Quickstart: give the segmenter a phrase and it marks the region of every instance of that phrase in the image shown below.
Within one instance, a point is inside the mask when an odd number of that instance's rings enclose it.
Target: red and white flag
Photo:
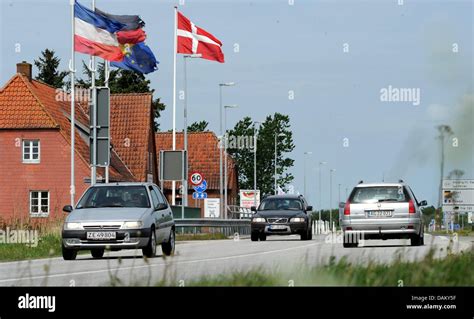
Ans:
[[[201,54],[202,58],[223,63],[224,63],[224,55],[221,49],[222,43],[214,36],[203,29],[195,25],[187,18],[179,12],[177,12],[178,16],[177,31],[177,53],[188,54]]]

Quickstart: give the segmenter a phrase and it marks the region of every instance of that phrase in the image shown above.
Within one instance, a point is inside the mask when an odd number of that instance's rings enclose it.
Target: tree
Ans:
[[[452,179],[454,177],[455,179],[459,179],[465,174],[463,170],[457,169],[452,170],[450,173],[449,173],[447,178],[450,179]]]
[[[46,49],[40,53],[41,55],[38,60],[34,60],[34,64],[38,69],[38,74],[34,79],[39,80],[56,88],[62,88],[65,86],[64,79],[68,74],[67,70],[59,72],[58,67],[60,63],[60,58],[55,56],[55,50]]]
[[[277,165],[277,185],[283,188],[294,179],[292,173],[287,173],[287,169],[293,166],[294,160],[288,157],[284,157],[284,153],[290,152],[294,149],[293,138],[289,122],[289,116],[277,113],[272,116],[270,114],[260,126],[257,136],[257,186],[263,196],[274,193],[274,184],[275,164]],[[241,189],[253,189],[254,179],[254,136],[255,130],[253,121],[250,117],[246,117],[238,122],[233,129],[228,132],[228,153],[232,155],[237,164],[239,172],[239,184]],[[275,136],[277,136],[277,159],[275,163]]]
[[[195,122],[188,126],[187,131],[190,132],[202,132],[209,131],[207,128],[209,124],[207,121],[198,121],[200,122]]]
[[[111,93],[148,93],[146,92],[154,93],[154,89],[150,89],[150,80],[147,80],[143,74],[141,73],[120,69],[111,69],[109,77],[109,87]],[[165,104],[161,102],[160,98],[156,98],[152,103],[154,115],[154,127],[155,131],[159,131],[158,117],[159,119],[162,111],[166,108]],[[91,87],[91,78],[92,74],[84,61],[83,62],[83,73],[87,78],[78,80],[78,84],[83,87],[87,88]],[[105,86],[105,64],[101,61],[97,66],[97,72],[98,76],[95,82],[96,86]]]

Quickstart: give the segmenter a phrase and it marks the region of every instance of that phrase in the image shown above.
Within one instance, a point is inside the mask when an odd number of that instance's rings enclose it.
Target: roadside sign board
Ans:
[[[109,88],[103,87],[97,87],[93,90],[95,91],[96,108],[96,112],[94,115],[94,109],[90,106],[90,125],[91,129],[90,140],[90,164],[96,163],[96,166],[108,166],[110,162],[110,92]],[[93,135],[94,124],[96,124],[96,131],[97,136],[95,145],[96,155],[95,162],[94,159],[94,133]],[[97,118],[96,123],[94,123],[94,118]]]
[[[474,180],[443,180],[443,199],[442,197],[443,212],[450,214],[454,214],[458,213],[460,214],[472,212],[474,211]]]
[[[181,181],[187,177],[186,169],[187,165],[183,165],[183,163],[186,163],[186,152],[182,150],[175,151],[160,151],[160,179],[163,181]]]
[[[204,201],[204,217],[207,218],[219,218],[220,216],[220,199],[218,198],[205,198]]]
[[[255,204],[255,194],[254,190],[240,190],[240,207],[251,208],[252,206],[257,206],[258,207],[260,203],[260,192],[258,189],[256,192],[256,205]]]
[[[443,182],[443,189],[474,189],[474,180],[465,180],[467,179],[459,180],[450,180],[444,179]]]

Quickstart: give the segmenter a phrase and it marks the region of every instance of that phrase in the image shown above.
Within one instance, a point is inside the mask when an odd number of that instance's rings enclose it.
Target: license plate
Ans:
[[[392,215],[392,211],[388,210],[379,210],[377,211],[368,211],[368,217],[391,217]]]
[[[269,228],[271,230],[277,230],[286,229],[287,227],[283,225],[270,225]]]
[[[87,239],[94,240],[105,240],[116,239],[116,232],[87,232]]]

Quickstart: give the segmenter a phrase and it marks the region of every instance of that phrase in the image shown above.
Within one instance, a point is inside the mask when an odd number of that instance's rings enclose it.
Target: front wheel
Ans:
[[[146,247],[142,249],[142,252],[144,256],[148,258],[152,258],[156,256],[156,240],[155,229],[153,228],[151,228],[151,232],[150,236],[149,241]]]
[[[170,238],[169,236],[168,242],[161,243],[163,254],[167,256],[171,256],[174,255],[175,249],[175,232],[173,228],[170,233]]]
[[[77,250],[73,249],[65,248],[67,247],[62,246],[62,255],[64,260],[75,260],[77,256]]]
[[[267,236],[266,234],[262,232],[263,233],[260,233],[259,237],[260,241],[266,241],[267,237]]]
[[[259,237],[259,233],[257,232],[252,232],[251,235],[251,241],[258,241]]]

